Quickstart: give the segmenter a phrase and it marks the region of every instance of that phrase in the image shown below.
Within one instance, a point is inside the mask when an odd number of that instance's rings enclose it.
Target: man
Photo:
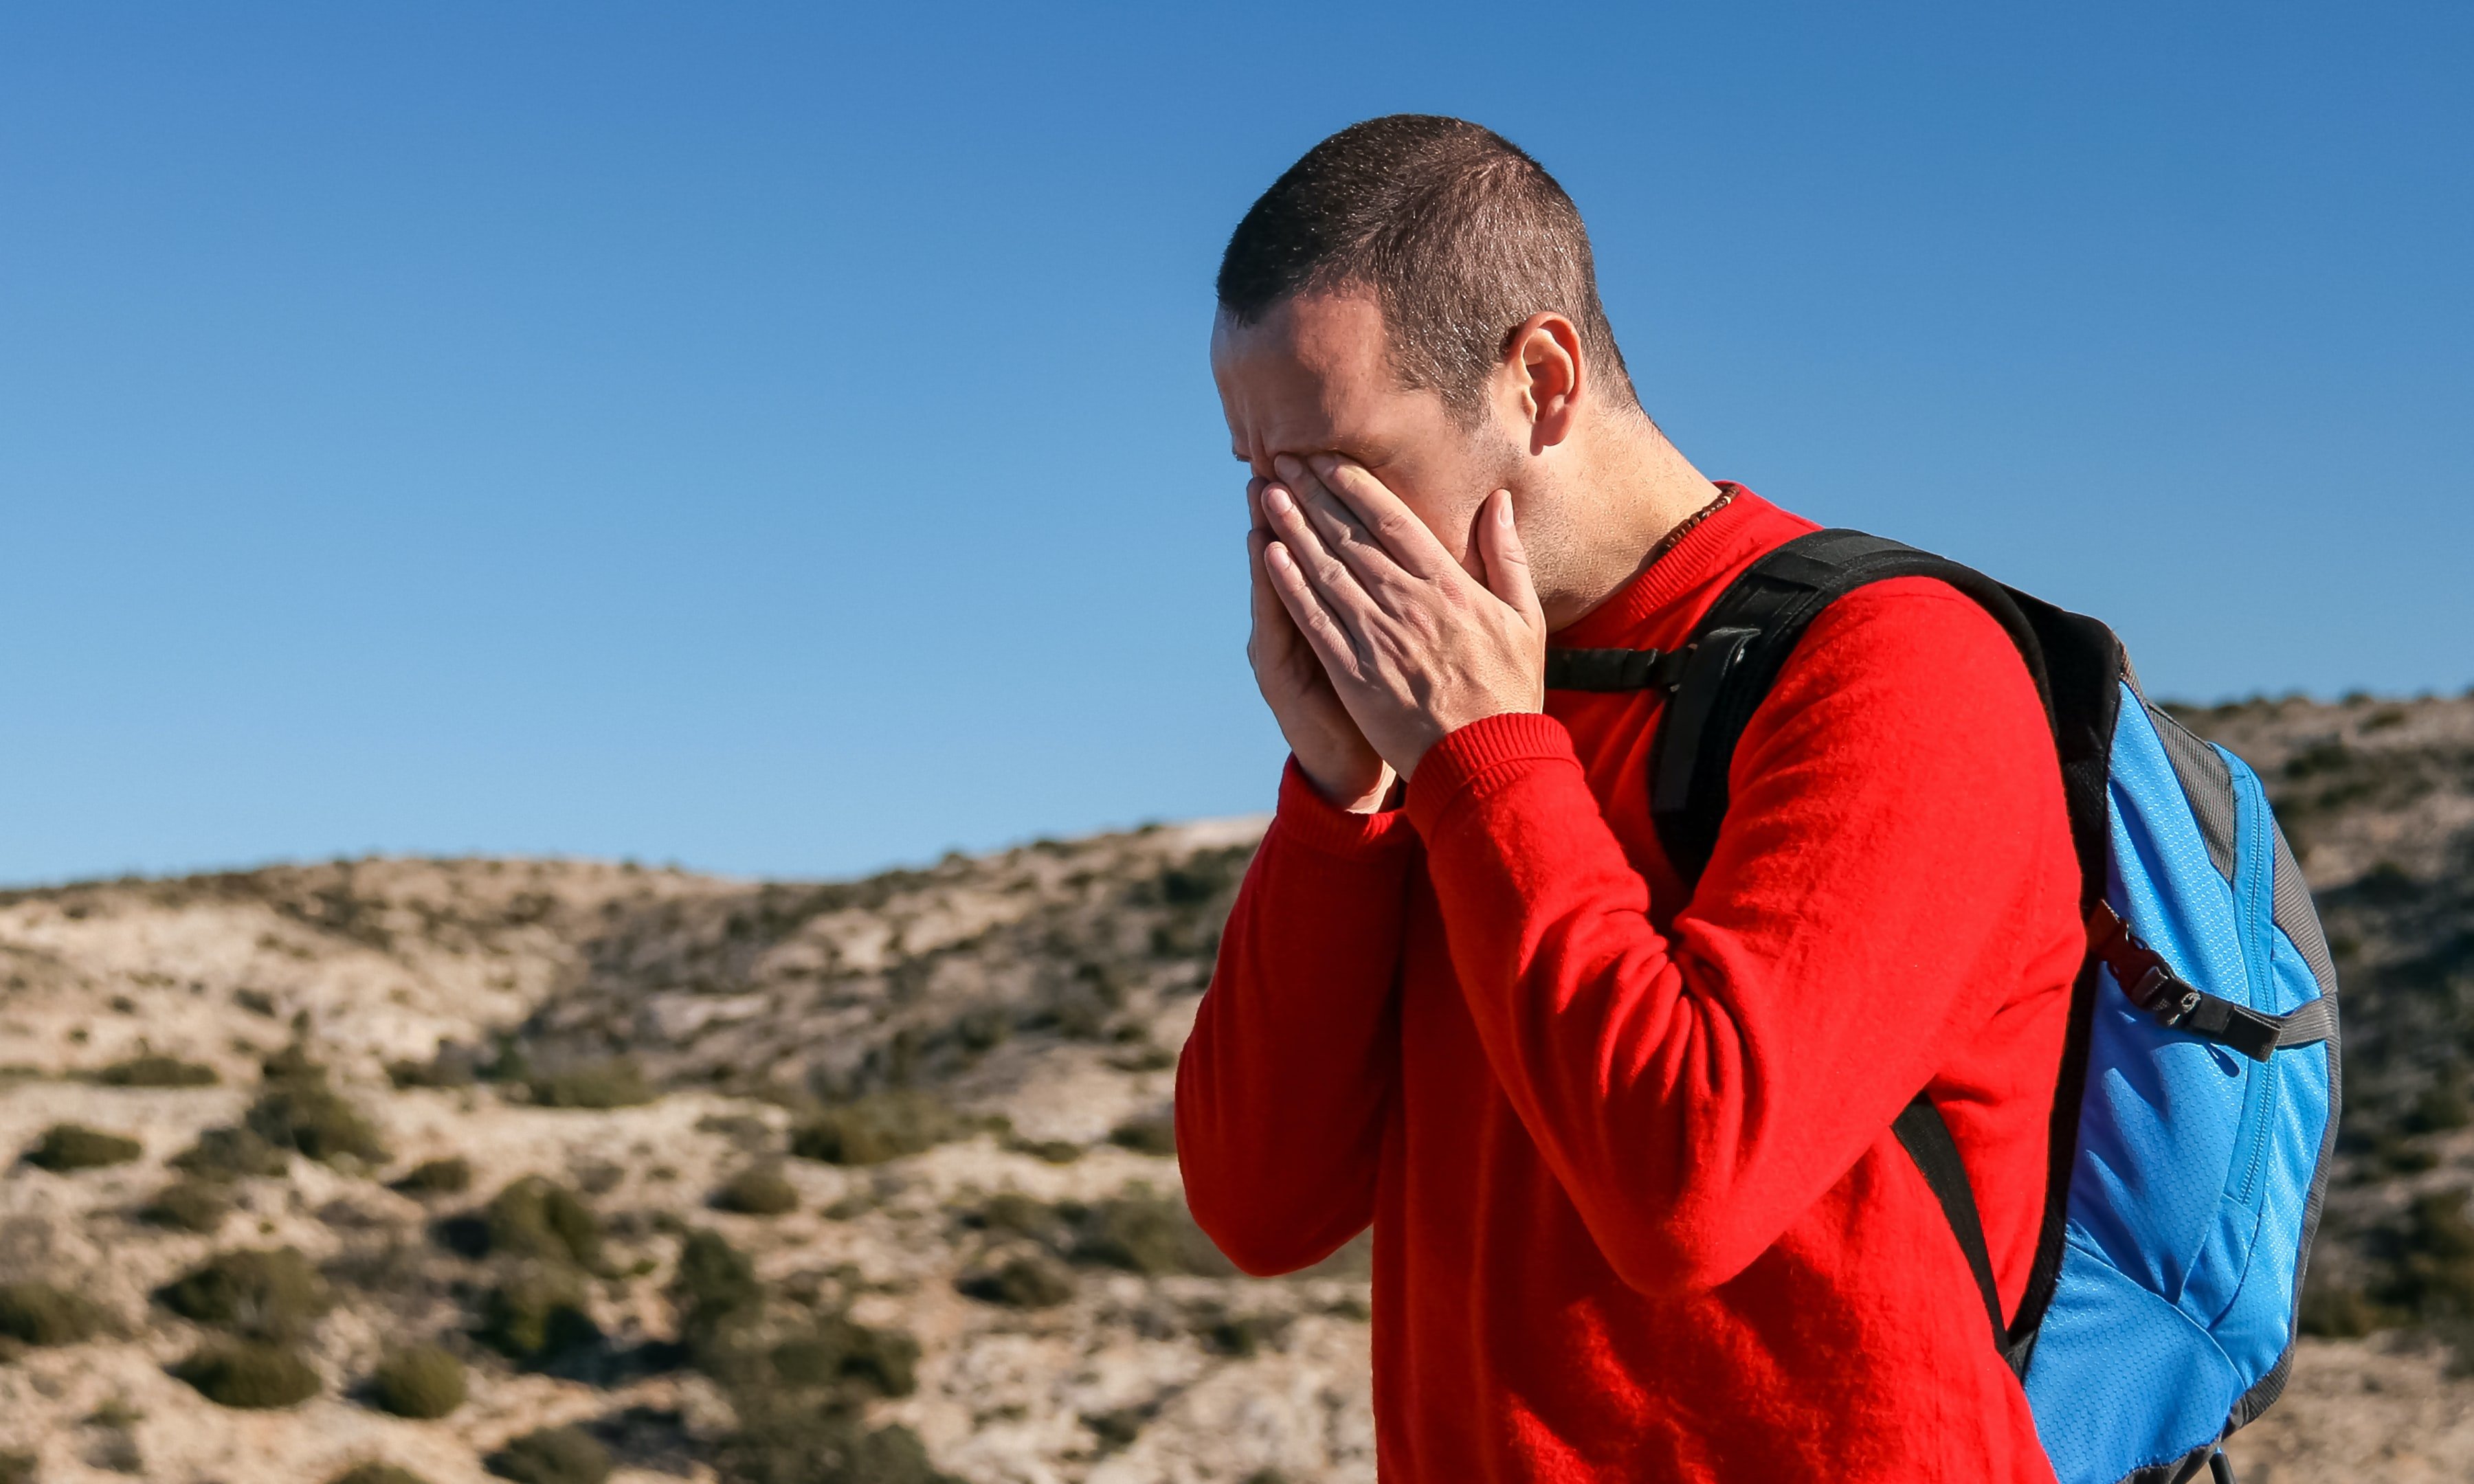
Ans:
[[[1293,754],[1178,1071],[1177,1139],[1193,1213],[1234,1262],[1260,1276],[1301,1269],[1373,1226],[1375,1406],[1385,1480],[2050,1480],[2024,1396],[1988,1335],[1983,1303],[1945,1214],[1890,1126],[1918,1090],[1930,1090],[1961,1150],[2006,1306],[2019,1303],[2037,1238],[2051,1092],[2083,931],[2054,746],[2025,666],[1993,618],[1942,584],[1906,579],[1859,589],[1816,620],[1742,737],[1715,856],[1690,890],[1662,857],[1644,797],[1660,694],[1546,692],[1546,647],[1676,647],[1734,573],[1813,524],[1692,468],[1637,404],[1600,302],[1582,220],[1549,175],[1502,138],[1461,120],[1401,115],[1356,125],[1315,147],[1249,210],[1223,260],[1211,361],[1249,494],[1253,670]]]

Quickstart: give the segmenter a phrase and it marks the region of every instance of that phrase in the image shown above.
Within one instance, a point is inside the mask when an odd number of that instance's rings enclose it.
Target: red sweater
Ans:
[[[2050,732],[2023,661],[1991,617],[1942,584],[1904,579],[1858,590],[1814,622],[1734,756],[1731,812],[1706,875],[1688,896],[1661,855],[1646,807],[1646,763],[1661,697],[1551,692],[1546,715],[1497,715],[1451,733],[1423,758],[1399,811],[1358,817],[1332,807],[1290,766],[1179,1065],[1176,1131],[1192,1211],[1234,1262],[1259,1276],[1300,1269],[1374,1226],[1374,1409],[1385,1481],[2050,1481],[2023,1392],[1996,1354],[1979,1296],[1941,1209],[1889,1126],[1918,1089],[1930,1088],[1965,1158],[2005,1304],[2016,1308],[2036,1241],[2051,1089],[2082,942],[2075,864]],[[1734,574],[1811,524],[1742,492],[1557,643],[1576,646],[1674,647]]]

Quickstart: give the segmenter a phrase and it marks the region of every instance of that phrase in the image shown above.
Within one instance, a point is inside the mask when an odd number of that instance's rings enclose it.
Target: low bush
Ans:
[[[974,1230],[1033,1238],[1053,1245],[1063,1229],[1057,1209],[1015,1190],[1004,1190],[988,1198],[977,1208],[962,1213],[962,1225]]]
[[[840,1400],[851,1400],[870,1395],[900,1398],[915,1391],[918,1346],[912,1337],[903,1331],[861,1326],[838,1314],[823,1317],[807,1330],[774,1344],[766,1356],[775,1382],[793,1387],[834,1387],[846,1392]]]
[[[1108,1136],[1110,1143],[1145,1155],[1174,1157],[1176,1149],[1173,1118],[1162,1116],[1130,1121],[1116,1128]]]
[[[210,1234],[219,1230],[231,1206],[223,1190],[207,1181],[193,1178],[176,1181],[160,1188],[138,1213],[141,1220],[173,1230]]]
[[[957,1289],[965,1296],[985,1303],[1019,1308],[1045,1308],[1062,1304],[1074,1297],[1075,1285],[1071,1275],[1054,1263],[1036,1257],[1014,1257],[992,1269],[967,1274],[956,1282]]]
[[[276,1149],[294,1149],[313,1160],[329,1164],[346,1158],[375,1164],[386,1160],[386,1151],[374,1124],[349,1100],[326,1084],[323,1068],[312,1067],[271,1080],[245,1116],[245,1127]]]
[[[1225,1310],[1207,1309],[1198,1316],[1193,1330],[1207,1350],[1235,1358],[1250,1358],[1267,1346],[1276,1344],[1292,1326],[1293,1316],[1271,1314],[1228,1315]]]
[[[395,1190],[418,1198],[437,1195],[459,1194],[468,1190],[472,1185],[473,1173],[470,1161],[460,1155],[424,1161],[392,1184]]]
[[[1174,1275],[1225,1276],[1235,1271],[1195,1223],[1180,1200],[1135,1185],[1122,1195],[1072,1213],[1079,1233],[1070,1254],[1076,1260],[1119,1268],[1148,1276]]]
[[[819,1408],[778,1400],[740,1408],[740,1428],[722,1442],[717,1462],[724,1484],[950,1484],[950,1477],[934,1469],[919,1439],[909,1427],[895,1424],[870,1430],[860,1416],[845,1408]]]
[[[769,1165],[754,1165],[738,1172],[715,1193],[712,1203],[718,1209],[748,1215],[768,1216],[783,1214],[798,1209],[798,1197],[795,1189],[777,1167]]]
[[[1082,1145],[1070,1140],[1058,1139],[1035,1140],[1017,1137],[1007,1140],[1006,1146],[1009,1151],[1028,1155],[1053,1164],[1065,1164],[1078,1161],[1085,1151]]]
[[[292,1406],[318,1394],[323,1386],[317,1372],[298,1350],[282,1345],[223,1342],[200,1350],[173,1367],[172,1374],[219,1405],[241,1409],[266,1409]]]
[[[874,1093],[821,1112],[792,1130],[790,1152],[797,1157],[843,1165],[870,1165],[917,1153],[943,1142],[969,1137],[981,1125],[928,1094],[910,1089]]]
[[[467,1399],[466,1368],[456,1356],[436,1345],[417,1345],[388,1352],[374,1372],[370,1385],[370,1398],[379,1409],[403,1418],[430,1420],[446,1417],[461,1406]]]
[[[392,1061],[386,1065],[390,1081],[397,1089],[468,1087],[479,1081],[483,1056],[476,1048],[443,1041],[429,1062],[424,1063],[406,1060]]]
[[[690,1233],[683,1244],[668,1292],[680,1318],[681,1336],[692,1363],[711,1370],[725,1347],[726,1335],[741,1320],[752,1316],[763,1304],[764,1290],[751,1261],[717,1233],[700,1229]]]
[[[273,1145],[246,1127],[222,1126],[203,1130],[195,1143],[170,1161],[173,1166],[206,1180],[230,1180],[248,1177],[280,1177],[289,1171],[289,1151]]]
[[[224,1252],[166,1285],[158,1295],[168,1308],[184,1318],[259,1341],[285,1341],[299,1338],[332,1304],[324,1282],[298,1248],[284,1248]]]
[[[366,1463],[355,1467],[335,1477],[329,1484],[429,1484],[426,1480],[409,1471],[391,1465],[373,1463]]]
[[[485,1293],[478,1337],[512,1358],[530,1362],[597,1343],[601,1333],[588,1313],[582,1286],[570,1272],[531,1264],[506,1277]]]
[[[513,1439],[485,1461],[490,1472],[520,1484],[603,1484],[613,1470],[608,1451],[588,1434],[570,1425],[538,1430]]]
[[[99,1074],[99,1081],[108,1086],[153,1088],[191,1088],[216,1085],[221,1079],[212,1067],[159,1054],[147,1054],[125,1060],[105,1067]]]
[[[533,1103],[543,1107],[599,1110],[638,1106],[652,1102],[659,1094],[631,1058],[615,1058],[530,1077],[527,1084]]]
[[[600,1260],[602,1234],[598,1218],[577,1194],[545,1177],[530,1174],[511,1183],[493,1197],[481,1213],[491,1253],[594,1268]]]
[[[2469,1192],[2462,1186],[2419,1195],[2409,1208],[2400,1226],[2389,1235],[2388,1273],[2372,1296],[2413,1316],[2432,1321],[2474,1319],[2474,1221],[2467,1216]]]
[[[0,1283],[0,1336],[30,1346],[57,1346],[80,1343],[94,1337],[103,1327],[103,1312],[83,1295],[40,1282]]]
[[[60,1123],[47,1128],[24,1154],[25,1161],[59,1174],[129,1162],[138,1159],[144,1150],[139,1140],[73,1123]]]

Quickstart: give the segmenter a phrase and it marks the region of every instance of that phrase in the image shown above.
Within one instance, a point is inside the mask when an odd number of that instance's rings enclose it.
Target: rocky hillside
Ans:
[[[1166,1125],[1174,1062],[1257,826],[1229,823],[1055,843],[840,884],[750,883],[571,861],[381,860],[0,894],[0,1478],[377,1484],[696,1480],[734,1484],[1372,1480],[1363,1247],[1298,1278],[1262,1283],[1233,1276],[1185,1217]],[[2474,702],[2256,703],[2187,716],[2261,767],[2322,896],[2345,982],[2351,1120],[2292,1400],[2242,1440],[2247,1480],[2474,1477],[2474,1384],[2450,1379],[2456,1342],[2474,1335],[2474,1144],[2464,1074],[2474,1039]]]

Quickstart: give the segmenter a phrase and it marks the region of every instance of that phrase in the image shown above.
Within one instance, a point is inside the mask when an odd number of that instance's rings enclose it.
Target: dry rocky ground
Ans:
[[[770,1484],[1371,1480],[1365,1250],[1275,1282],[1233,1276],[1185,1218],[1165,1130],[1174,1064],[1258,825],[1235,822],[1050,844],[842,884],[752,884],[589,862],[391,859],[0,895],[0,1152],[24,1155],[0,1175],[0,1479],[354,1482],[522,1480]],[[2245,1481],[2474,1479],[2474,1384],[2453,1375],[2474,1327],[2474,1143],[2464,1084],[2474,1008],[2474,701],[2259,703],[2187,715],[2261,767],[2321,893],[2347,986],[2349,1124],[2301,1361],[2286,1402],[2236,1441]]]

